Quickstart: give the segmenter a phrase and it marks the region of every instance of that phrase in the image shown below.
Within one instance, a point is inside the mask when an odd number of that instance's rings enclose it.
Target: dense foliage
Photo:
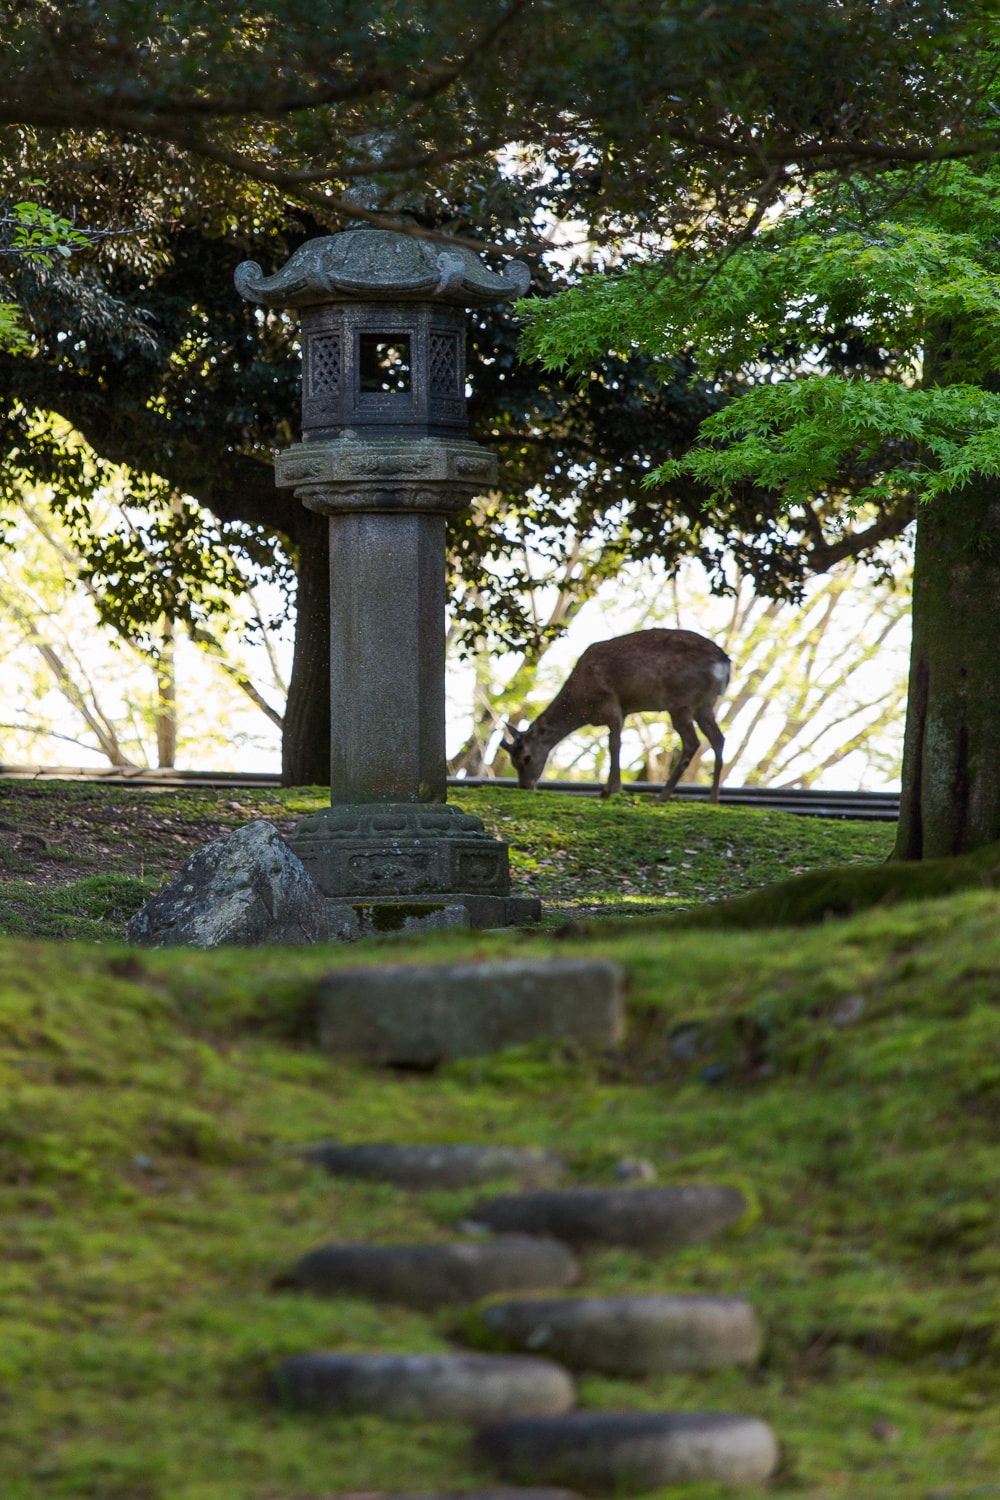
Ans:
[[[724,503],[746,482],[771,490],[793,512],[839,499],[841,521],[864,505],[913,504],[965,486],[974,475],[998,473],[1000,400],[987,386],[1000,361],[1000,264],[996,235],[1000,214],[1000,175],[956,164],[909,183],[903,199],[894,176],[864,191],[834,185],[799,209],[792,204],[768,227],[715,262],[693,255],[640,266],[614,278],[594,277],[536,310],[526,347],[547,363],[581,368],[607,348],[688,355],[703,372],[740,372],[745,378],[738,400],[705,418],[697,448],[657,469],[650,481],[689,475],[710,487],[712,504]],[[933,379],[922,378],[930,361]]]
[[[548,254],[548,226],[569,220],[612,257],[668,234],[699,249],[748,236],[791,185],[983,151],[995,127],[978,106],[990,76],[984,5],[757,0],[753,4],[606,0],[583,13],[565,0],[510,0],[487,18],[471,3],[333,5],[291,0],[259,9],[179,0],[24,6],[0,4],[0,195],[41,177],[52,212],[127,231],[94,256],[21,269],[14,290],[33,348],[1,357],[3,480],[52,482],[108,621],[138,639],[168,617],[200,628],[221,577],[239,582],[231,563],[272,570],[290,587],[296,563],[299,633],[286,727],[289,779],[315,779],[325,762],[326,578],[318,563],[321,523],[272,488],[269,451],[293,436],[296,360],[291,319],[258,317],[232,293],[231,269],[249,255],[273,269],[304,237],[343,225],[348,215],[396,223],[399,208],[413,210],[408,229],[528,255],[541,294],[567,274]],[[688,384],[689,362],[672,354],[598,361],[588,390],[568,391],[534,367],[516,368],[510,323],[491,315],[475,329],[475,433],[499,446],[506,487],[457,528],[452,555],[456,602],[469,635],[541,645],[512,555],[527,540],[546,551],[579,601],[624,560],[694,551],[721,577],[729,557],[768,592],[795,596],[807,571],[869,547],[900,526],[901,512],[851,532],[811,538],[811,556],[767,486],[745,484],[726,507],[707,507],[704,483],[675,474],[668,495],[643,492],[642,477],[685,452],[703,418],[731,393],[732,382]],[[89,529],[87,495],[103,482],[101,460],[126,464],[136,475],[130,525],[112,538]],[[65,448],[52,411],[84,436],[93,453]]]
[[[789,201],[755,237],[718,256],[680,252],[612,278],[594,277],[535,313],[527,348],[550,364],[582,365],[589,353],[610,348],[689,356],[701,370],[741,374],[745,387],[729,405],[706,418],[694,449],[661,465],[649,481],[671,483],[681,476],[705,486],[721,516],[753,486],[774,497],[810,563],[837,545],[836,534],[867,515],[873,544],[896,534],[911,516],[918,515],[912,664],[898,854],[908,858],[954,854],[1000,838],[1000,783],[994,773],[996,620],[992,608],[1000,546],[997,367],[1000,362],[1000,259],[997,254],[1000,174],[989,159],[978,165],[945,163],[926,173],[889,173],[869,185],[826,183],[802,201]]]
[[[335,216],[347,186],[377,163],[384,173],[428,178],[516,143],[548,166],[546,200],[560,215],[572,210],[616,233],[624,227],[659,228],[699,215],[708,195],[730,208],[762,188],[773,196],[775,176],[807,176],[818,169],[975,151],[976,132],[959,135],[982,84],[975,29],[989,5],[927,0],[808,0],[724,0],[707,8],[700,0],[601,0],[582,9],[568,0],[507,0],[487,15],[474,0],[425,0],[405,6],[382,0],[274,0],[266,7],[227,2],[207,8],[196,0],[75,0],[30,6],[7,0],[0,8],[5,47],[0,66],[0,124],[60,135],[146,142],[161,158],[164,177],[184,181],[179,163],[243,178]],[[344,144],[364,131],[381,133],[348,153]]]

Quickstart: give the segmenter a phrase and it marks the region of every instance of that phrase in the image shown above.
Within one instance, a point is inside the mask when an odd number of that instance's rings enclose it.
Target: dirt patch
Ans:
[[[213,791],[106,788],[89,784],[0,781],[0,881],[23,880],[45,887],[59,886],[96,873],[133,876],[158,881],[176,875],[193,852],[210,840],[256,818],[266,818],[286,834],[299,818],[268,793],[237,799]]]

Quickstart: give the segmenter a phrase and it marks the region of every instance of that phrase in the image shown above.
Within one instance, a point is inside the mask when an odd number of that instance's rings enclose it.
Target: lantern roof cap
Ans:
[[[276,273],[266,277],[257,263],[248,260],[237,267],[234,278],[238,292],[247,300],[274,308],[296,308],[341,301],[389,301],[436,302],[464,306],[485,306],[519,298],[527,292],[532,275],[523,261],[507,261],[501,275],[491,270],[471,249],[461,244],[427,240],[393,230],[364,227],[310,240],[299,247]]]

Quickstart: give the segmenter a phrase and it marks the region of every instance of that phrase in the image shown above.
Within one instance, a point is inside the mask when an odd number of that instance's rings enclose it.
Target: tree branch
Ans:
[[[806,552],[806,564],[809,571],[818,574],[828,571],[838,563],[849,558],[858,558],[881,543],[899,536],[916,515],[916,504],[911,499],[886,508],[872,525],[859,532],[850,533],[837,541],[814,546]]]

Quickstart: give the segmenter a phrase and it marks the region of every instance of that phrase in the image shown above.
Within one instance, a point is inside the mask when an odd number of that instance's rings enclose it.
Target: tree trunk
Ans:
[[[477,644],[474,658],[475,676],[473,695],[473,724],[472,733],[458,754],[448,764],[448,775],[456,776],[463,771],[470,777],[486,777],[492,772],[485,759],[485,752],[497,726],[497,716],[492,704],[492,658],[484,642],[480,640]]]
[[[174,621],[167,616],[163,622],[160,650],[155,665],[157,695],[156,714],[157,762],[158,768],[171,769],[175,766],[177,742],[177,705],[174,636]]]
[[[1000,839],[1000,693],[997,689],[998,611],[1000,604],[1000,482],[978,478],[966,488],[920,508],[914,566],[913,629],[900,813],[895,858],[913,860],[959,855]]]
[[[282,784],[286,786],[330,785],[330,616],[328,519],[304,510],[296,535],[298,547],[298,582],[295,641],[292,671],[284,720],[282,748]]]

